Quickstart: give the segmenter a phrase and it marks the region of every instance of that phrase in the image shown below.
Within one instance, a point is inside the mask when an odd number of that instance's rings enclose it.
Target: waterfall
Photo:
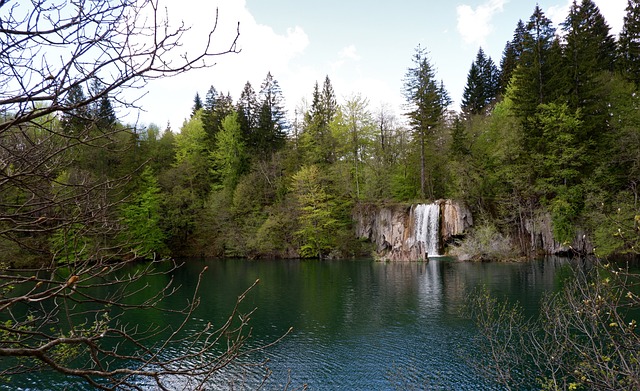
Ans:
[[[439,246],[440,206],[437,204],[417,204],[414,209],[414,238],[415,242],[422,243],[424,250],[425,248],[428,256],[439,256],[438,248]]]

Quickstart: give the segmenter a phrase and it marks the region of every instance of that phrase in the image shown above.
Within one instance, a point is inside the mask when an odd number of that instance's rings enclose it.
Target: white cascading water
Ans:
[[[414,238],[416,242],[422,242],[427,251],[427,256],[438,256],[439,232],[439,222],[440,206],[436,204],[419,204],[414,207]]]

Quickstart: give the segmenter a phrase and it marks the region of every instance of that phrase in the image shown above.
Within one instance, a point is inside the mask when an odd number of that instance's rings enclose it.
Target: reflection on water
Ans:
[[[459,311],[467,295],[482,284],[495,294],[518,302],[533,315],[544,292],[554,289],[556,271],[567,262],[557,258],[525,263],[466,263],[447,258],[436,258],[427,263],[379,263],[369,260],[347,261],[254,261],[238,260],[216,261],[189,260],[174,276],[179,283],[187,287],[195,281],[202,268],[207,265],[202,294],[202,303],[193,321],[201,324],[223,322],[239,294],[259,278],[261,283],[249,294],[243,306],[245,312],[257,307],[252,321],[253,331],[251,345],[256,346],[273,341],[293,326],[293,332],[281,342],[256,359],[268,358],[273,372],[268,389],[281,388],[290,378],[292,386],[308,385],[312,389],[330,390],[429,389],[456,390],[500,389],[478,377],[464,361],[474,352],[474,329],[472,324],[461,316]],[[65,385],[70,389],[83,389],[83,386],[50,374],[39,374],[30,378],[14,379],[11,389],[61,389]],[[228,389],[232,374],[222,373],[211,389]],[[262,378],[261,372],[239,375],[250,389]],[[189,289],[170,298],[168,305],[182,306],[189,296]],[[134,314],[130,320],[136,324],[148,321],[144,314]]]

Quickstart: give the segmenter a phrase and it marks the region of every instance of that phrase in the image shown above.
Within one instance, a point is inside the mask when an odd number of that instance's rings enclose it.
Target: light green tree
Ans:
[[[221,180],[224,187],[231,189],[235,188],[246,163],[247,158],[240,123],[238,119],[238,114],[235,112],[225,117],[222,122],[221,129],[215,136],[216,142],[216,146],[212,154],[214,169]]]
[[[131,252],[137,257],[151,258],[153,254],[163,255],[167,252],[164,243],[166,235],[160,228],[161,196],[157,180],[150,167],[146,167],[140,177],[139,189],[121,209],[122,221],[125,228],[122,234],[123,241],[131,246]]]
[[[297,199],[299,206],[299,215],[298,219],[300,228],[296,233],[301,242],[300,253],[301,257],[310,257],[324,258],[335,246],[338,221],[333,215],[334,202],[331,196],[326,190],[324,186],[320,169],[315,165],[302,167],[293,177],[292,189]]]

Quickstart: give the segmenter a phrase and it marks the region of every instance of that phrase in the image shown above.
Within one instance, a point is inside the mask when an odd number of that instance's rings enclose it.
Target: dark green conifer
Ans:
[[[440,124],[446,109],[444,103],[449,100],[443,94],[447,92],[435,81],[435,72],[428,58],[426,50],[419,45],[416,49],[412,60],[413,64],[406,72],[404,80],[404,96],[409,110],[406,114],[420,150],[420,194],[421,198],[425,198],[427,193],[426,172],[426,143],[434,136],[436,127]]]
[[[261,86],[257,128],[255,134],[255,138],[252,144],[255,148],[255,152],[261,156],[266,157],[281,148],[285,144],[287,126],[284,107],[284,99],[279,84],[269,72]]]
[[[522,51],[512,81],[517,91],[513,97],[516,113],[526,122],[532,118],[536,111],[538,106],[549,101],[549,96],[555,95],[551,91],[556,87],[548,83],[553,72],[550,63],[551,51],[555,37],[555,30],[550,19],[546,17],[540,7],[536,6],[532,15],[526,25],[524,30]]]
[[[192,117],[193,117],[197,111],[203,108],[203,106],[199,93],[196,93],[195,97],[194,98],[194,104],[192,108],[191,118]]]
[[[467,84],[464,89],[461,108],[463,112],[467,116],[480,114],[484,112],[485,108],[497,99],[499,88],[499,71],[492,59],[485,54],[481,47],[477,54],[476,59],[472,65],[467,78]]]
[[[628,0],[623,28],[620,34],[618,45],[618,50],[619,68],[622,74],[626,79],[635,83],[636,87],[640,86],[640,0]]]
[[[251,142],[254,133],[258,123],[259,105],[257,95],[250,82],[247,81],[236,105],[236,110],[238,114],[238,119],[245,144],[250,148],[252,147]]]

